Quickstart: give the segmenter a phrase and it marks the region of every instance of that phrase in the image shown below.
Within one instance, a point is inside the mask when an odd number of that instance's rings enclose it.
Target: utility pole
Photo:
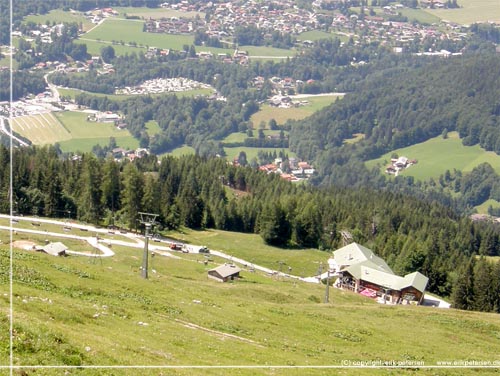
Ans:
[[[328,261],[327,273],[326,286],[325,294],[324,303],[329,303],[329,296],[330,278],[330,273],[334,270],[335,264],[335,260],[332,258],[331,257]]]
[[[142,268],[141,275],[144,279],[148,279],[148,247],[149,233],[151,229],[155,223],[155,220],[158,214],[153,214],[149,213],[139,212],[140,218],[141,216],[140,222],[145,225],[145,234],[144,247],[142,264]]]

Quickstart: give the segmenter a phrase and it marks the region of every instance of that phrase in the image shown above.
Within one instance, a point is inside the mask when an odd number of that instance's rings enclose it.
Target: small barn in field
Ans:
[[[225,264],[215,268],[208,271],[208,277],[215,280],[219,282],[225,282],[234,280],[239,278],[239,274],[241,270],[240,268],[234,265],[230,264]]]
[[[41,252],[43,252],[53,256],[66,256],[66,252],[68,249],[67,245],[66,247],[62,242],[53,242],[55,243],[50,243],[38,249]]]

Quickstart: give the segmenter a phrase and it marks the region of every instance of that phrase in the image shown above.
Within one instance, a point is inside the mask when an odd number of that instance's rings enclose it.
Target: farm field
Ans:
[[[456,9],[426,9],[425,11],[433,15],[443,19],[461,24],[471,24],[477,22],[500,22],[500,5],[498,0],[461,0],[459,2],[460,8]]]
[[[85,41],[88,39],[92,40],[124,42],[125,43],[135,42],[139,45],[150,46],[167,49],[182,50],[184,45],[193,45],[194,37],[190,35],[174,35],[168,34],[148,33],[143,31],[143,21],[139,20],[131,20],[108,18],[100,25],[84,35],[81,40]]]
[[[108,145],[110,137],[114,137],[118,146],[129,149],[134,149],[138,147],[138,141],[132,137],[127,130],[118,130],[113,124],[107,123],[90,122],[86,121],[87,113],[79,112],[64,112],[56,115],[59,120],[71,135],[71,139],[59,142],[61,149],[66,152],[75,151],[86,152],[91,151],[93,146],[97,144],[103,146]]]
[[[437,178],[447,170],[451,170],[456,169],[465,172],[470,171],[476,166],[487,161],[494,168],[497,173],[500,173],[500,157],[492,152],[487,152],[478,145],[472,146],[463,146],[457,132],[450,132],[447,139],[444,139],[440,136],[419,144],[413,145],[405,148],[394,150],[374,160],[368,161],[365,164],[368,168],[379,167],[382,174],[389,162],[392,154],[395,153],[400,156],[405,156],[409,158],[418,160],[418,163],[399,173],[405,176],[412,176],[417,180],[426,180],[430,178]]]
[[[361,361],[421,361],[418,373],[424,375],[450,375],[450,370],[428,369],[443,360],[461,360],[465,353],[468,359],[490,361],[498,359],[500,325],[495,314],[440,309],[425,307],[380,305],[365,297],[331,288],[329,303],[322,303],[326,285],[301,282],[285,277],[270,276],[241,265],[241,279],[231,283],[219,283],[207,278],[207,271],[222,263],[220,259],[212,256],[175,254],[178,258],[156,256],[150,259],[150,279],[140,278],[141,249],[113,246],[115,256],[97,261],[78,256],[56,257],[29,251],[13,250],[12,300],[14,333],[13,360],[16,365],[42,365],[61,366],[57,369],[40,369],[39,375],[58,375],[66,371],[64,366],[80,366],[78,374],[88,376],[109,374],[136,375],[138,369],[124,368],[119,370],[88,368],[84,366],[161,366],[186,368],[151,369],[151,374],[170,373],[177,375],[221,375],[221,368],[193,368],[197,366],[248,366],[257,368],[227,370],[236,375],[315,375],[330,375],[336,370],[310,367],[340,367]],[[177,235],[194,244],[208,244],[214,249],[223,249],[236,256],[248,256],[275,269],[292,267],[291,274],[316,275],[320,261],[326,263],[329,253],[310,250],[298,251],[265,247],[257,235],[227,233],[219,231],[188,231]],[[0,291],[8,292],[8,250],[5,245],[0,249]],[[371,369],[345,368],[339,370],[345,375],[388,375],[387,370],[379,370]],[[9,343],[8,321],[5,315],[0,322],[1,343]],[[412,375],[416,370],[406,367],[392,370],[390,374]],[[5,244],[9,242],[9,232],[1,231],[0,239]],[[9,305],[9,294],[3,293],[0,298],[4,306]],[[412,323],[411,342],[407,331],[400,329]],[[477,370],[460,369],[460,374],[476,374]],[[85,252],[85,244],[73,244]],[[7,361],[5,350],[0,361]]]
[[[148,134],[150,137],[155,135],[156,134],[161,133],[161,128],[160,128],[158,123],[154,120],[151,120],[145,123],[146,130]]]
[[[12,119],[12,129],[24,137],[30,140],[33,144],[38,145],[54,144],[56,142],[72,139],[72,135],[58,119],[53,113],[43,113],[38,115],[17,117]]]
[[[309,96],[301,98],[300,100],[306,100],[310,103],[306,105],[298,107],[286,108],[281,108],[273,107],[267,104],[261,106],[261,109],[256,113],[252,115],[250,120],[253,124],[254,129],[258,129],[259,124],[263,122],[267,125],[271,119],[275,119],[278,125],[284,124],[288,119],[296,120],[300,120],[333,103],[341,96],[337,94],[327,95]]]

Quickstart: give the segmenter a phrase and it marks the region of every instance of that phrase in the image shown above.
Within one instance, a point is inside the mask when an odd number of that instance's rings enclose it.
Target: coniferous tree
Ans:
[[[488,312],[492,310],[494,305],[493,300],[494,300],[493,293],[493,280],[491,277],[491,269],[490,265],[487,260],[482,257],[476,262],[474,269],[473,291],[474,295],[474,309],[480,311]]]
[[[101,171],[99,161],[91,154],[85,154],[82,163],[82,172],[79,181],[79,185],[80,189],[78,199],[78,217],[80,220],[92,223],[97,224],[102,216],[102,204],[101,199],[102,195],[101,186]]]
[[[453,304],[456,309],[473,310],[475,302],[474,299],[474,267],[475,261],[472,256],[469,261],[459,270],[457,280],[453,289],[452,298]]]
[[[122,198],[122,206],[123,216],[130,229],[136,228],[139,217],[139,214],[142,210],[141,202],[142,204],[144,181],[143,176],[137,168],[135,164],[130,163],[125,166],[123,174],[124,176],[124,182],[123,184],[124,188]]]

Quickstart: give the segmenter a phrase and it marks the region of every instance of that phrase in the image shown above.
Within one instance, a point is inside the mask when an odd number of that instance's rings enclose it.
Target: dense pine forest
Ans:
[[[458,308],[477,309],[500,312],[499,293],[483,296],[481,286],[488,281],[490,292],[498,292],[499,262],[495,266],[476,256],[498,256],[499,235],[498,228],[488,223],[476,224],[435,203],[431,204],[400,194],[374,191],[369,189],[314,188],[303,185],[294,185],[273,174],[268,175],[250,167],[234,167],[221,158],[205,158],[190,156],[179,158],[167,157],[159,161],[153,155],[132,162],[117,162],[112,159],[99,159],[92,154],[84,154],[80,160],[63,157],[55,147],[32,148],[14,150],[13,201],[17,214],[73,218],[99,225],[119,225],[139,230],[137,219],[139,211],[159,213],[160,230],[174,229],[184,226],[197,229],[212,228],[233,231],[259,233],[268,244],[288,248],[317,248],[331,250],[341,246],[340,230],[350,230],[355,241],[371,247],[393,267],[396,272],[402,274],[419,270],[430,278],[429,290],[445,296],[453,295]],[[2,212],[8,212],[9,166],[9,150],[2,147],[0,153],[2,184]]]

